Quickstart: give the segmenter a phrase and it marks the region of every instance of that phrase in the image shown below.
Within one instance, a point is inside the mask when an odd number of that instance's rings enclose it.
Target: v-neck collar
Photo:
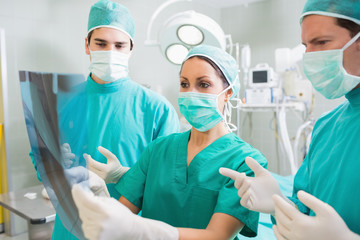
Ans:
[[[351,106],[355,108],[359,108],[360,106],[360,88],[356,88],[358,89],[355,89],[346,94],[345,96],[348,100]]]
[[[222,151],[226,150],[226,144],[218,144],[219,142],[223,142],[227,140],[231,141],[235,137],[234,133],[229,133],[220,137],[214,141],[196,155],[194,157],[187,167],[187,151],[191,130],[190,130],[181,135],[180,141],[178,147],[176,161],[175,166],[176,164],[176,178],[179,182],[187,185],[189,182],[189,176],[198,169],[206,162],[207,158],[203,158],[202,155],[214,152]]]

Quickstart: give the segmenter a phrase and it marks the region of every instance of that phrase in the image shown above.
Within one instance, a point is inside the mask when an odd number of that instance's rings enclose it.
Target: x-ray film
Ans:
[[[84,95],[84,76],[73,74],[39,73],[35,72],[19,71],[24,114],[33,157],[36,164],[37,170],[46,189],[53,205],[64,226],[73,234],[80,239],[84,239],[78,212],[71,194],[71,188],[73,184],[82,184],[85,188],[89,188],[88,183],[88,171],[86,167],[86,162],[83,157],[83,153],[87,152],[86,103],[86,98]]]

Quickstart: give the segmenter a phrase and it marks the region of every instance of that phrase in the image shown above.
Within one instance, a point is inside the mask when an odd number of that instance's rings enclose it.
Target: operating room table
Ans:
[[[50,239],[52,232],[54,224],[55,214],[55,210],[49,200],[43,198],[41,193],[43,186],[41,185],[36,186],[13,192],[5,193],[0,195],[0,205],[23,218],[27,220],[28,226],[28,234],[29,240],[37,240]],[[29,198],[24,196],[25,194],[29,194],[31,196]]]

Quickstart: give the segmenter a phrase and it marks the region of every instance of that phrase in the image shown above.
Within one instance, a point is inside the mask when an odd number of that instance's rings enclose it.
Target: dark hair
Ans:
[[[345,19],[337,18],[336,24],[341,27],[346,29],[350,32],[350,36],[353,37],[358,33],[360,32],[360,25],[350,20]]]
[[[222,80],[224,88],[226,88],[230,85],[227,80],[225,76],[218,66],[211,60],[208,58],[204,56],[193,56],[187,59],[195,58],[195,57],[205,61],[211,65],[214,69],[218,76]]]
[[[93,30],[89,32],[87,36],[88,42],[88,44],[90,44],[90,40],[94,30]],[[134,49],[133,48],[133,42],[130,38],[130,50]]]

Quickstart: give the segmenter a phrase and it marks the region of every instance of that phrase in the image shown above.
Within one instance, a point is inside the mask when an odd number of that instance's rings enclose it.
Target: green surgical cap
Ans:
[[[93,30],[98,28],[105,27],[117,29],[125,33],[133,40],[134,37],[135,27],[134,21],[127,8],[121,4],[117,3],[107,0],[100,0],[94,4],[91,8],[88,21],[88,33]]]
[[[183,63],[188,59],[192,57],[198,56],[202,56],[207,58],[217,65],[224,75],[227,81],[231,87],[233,93],[231,97],[232,98],[236,96],[240,90],[240,83],[238,73],[238,65],[235,59],[229,54],[223,50],[219,48],[213,46],[205,45],[200,45],[190,50]]]
[[[302,13],[300,23],[305,16],[314,14],[317,15],[321,15],[333,17],[342,19],[346,19],[354,22],[360,25],[360,0],[308,0],[305,5]]]

